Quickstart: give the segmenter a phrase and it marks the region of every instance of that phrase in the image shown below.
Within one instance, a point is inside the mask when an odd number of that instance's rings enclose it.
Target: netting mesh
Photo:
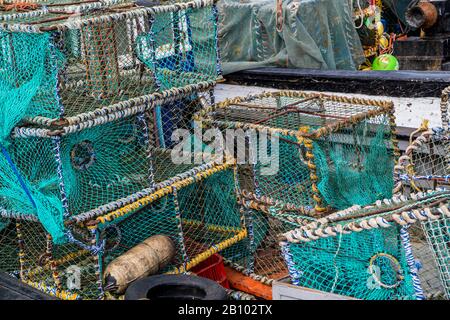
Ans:
[[[450,267],[449,269],[450,252],[449,248],[450,244],[450,218],[446,218],[435,221],[429,221],[422,224],[423,230],[426,236],[427,241],[434,256],[435,260],[433,261],[430,256],[424,263],[430,261],[429,263],[435,262],[439,271],[441,283],[437,284],[435,271],[433,275],[435,286],[431,287],[431,293],[437,296],[442,296],[439,290],[442,286],[444,290],[446,298],[450,300]]]
[[[188,175],[179,183],[175,182],[144,197],[129,205],[89,221],[98,221],[94,229],[78,225],[70,226],[72,240],[65,244],[55,244],[40,223],[36,222],[13,220],[1,231],[1,261],[2,270],[17,274],[24,281],[63,298],[77,297],[86,298],[103,298],[103,272],[109,263],[149,237],[162,234],[171,238],[176,248],[175,256],[165,268],[158,272],[185,272],[214,253],[228,247],[244,238],[246,234],[236,199],[235,169],[223,165],[208,168],[199,168],[194,175]],[[74,272],[77,272],[77,282],[74,282]]]
[[[445,258],[436,248],[441,242],[446,229],[442,223],[450,214],[448,210],[448,190],[423,193],[413,193],[408,197],[400,195],[363,207],[355,206],[331,214],[316,221],[284,233],[284,241],[280,243],[290,275],[293,284],[336,294],[371,300],[440,298],[437,292],[439,285],[436,280],[436,267],[440,268],[449,262],[440,261],[434,265],[431,250],[438,256]],[[436,226],[427,237],[433,238],[433,245],[428,246],[422,241],[425,237],[419,228],[413,226],[426,226]]]
[[[449,142],[447,133],[439,127],[434,129],[422,132],[416,139],[412,140],[405,153],[401,158],[396,171],[396,191],[401,191],[406,194],[417,191],[436,190],[443,189],[448,190],[449,186],[448,155]],[[450,294],[449,249],[450,239],[449,218],[444,216],[438,219],[423,222],[420,228],[415,228],[411,233],[411,239],[414,253],[420,265],[419,274],[424,285],[424,292],[431,298],[441,298],[445,296],[449,298]]]
[[[43,34],[29,34],[15,33],[10,35],[0,34],[1,51],[0,60],[1,69],[0,74],[0,84],[1,110],[2,114],[1,121],[1,138],[2,144],[9,135],[12,129],[23,117],[27,115],[31,101],[37,93],[39,87],[45,82],[46,76],[46,70],[44,67],[48,52],[46,45],[50,36]],[[33,42],[33,46],[28,45]],[[12,104],[15,108],[11,108]]]
[[[386,229],[365,231],[358,233],[344,234],[300,244],[289,244],[289,251],[292,256],[296,277],[292,280],[298,285],[319,290],[368,300],[415,299],[412,281],[409,274],[403,250],[401,246],[398,227],[393,227]]]
[[[267,157],[279,159],[279,170],[269,174],[262,171],[267,165],[259,158],[254,167],[254,193],[285,201],[300,207],[314,207],[322,212],[326,206],[343,209],[355,204],[364,205],[392,195],[394,162],[399,153],[396,143],[393,139],[392,133],[395,128],[392,112],[392,106],[389,102],[354,100],[343,97],[337,97],[286,91],[228,100],[202,112],[199,117],[206,127],[218,127],[223,130],[232,129],[256,130],[260,135],[264,133],[268,134],[266,151],[261,146],[261,140],[249,140],[260,153],[267,151]]]
[[[39,121],[33,117],[57,118],[61,116],[70,117],[80,113],[119,103],[135,104],[134,99],[159,91],[205,81],[214,81],[218,74],[216,43],[216,11],[213,1],[196,1],[188,5],[145,8],[132,5],[82,11],[79,15],[71,15],[57,10],[18,16],[13,19],[7,19],[0,35],[1,49],[0,61],[1,71],[1,90],[9,100],[2,99],[2,103],[20,102],[16,111],[21,116],[17,119],[5,112],[5,119],[19,120],[25,116],[31,121]]]
[[[448,290],[448,280],[442,280],[440,274],[448,268],[448,258],[443,255],[439,256],[444,259],[438,262],[435,252],[445,252],[445,244],[449,240],[445,238],[446,230],[449,226],[445,226],[447,219],[444,218],[439,221],[429,221],[419,224],[415,224],[408,229],[411,237],[411,246],[418,269],[418,273],[424,293],[427,299],[444,299]],[[445,289],[445,281],[447,281],[447,288]],[[425,234],[429,232],[429,237]]]
[[[393,155],[390,151],[390,131],[387,116],[379,116],[359,123],[349,128],[338,131],[327,141],[315,144],[313,150],[318,168],[319,183],[318,188],[327,203],[336,209],[343,209],[356,204],[361,205],[369,204],[379,199],[386,198],[392,195],[393,183],[392,175],[394,166]],[[346,135],[348,140],[342,143],[336,143],[340,135]]]
[[[279,235],[306,224],[314,219],[306,216],[293,206],[291,204],[289,209],[283,208],[280,202],[275,205],[273,199],[267,199],[263,202],[259,199],[243,194],[240,202],[244,211],[245,224],[248,231],[247,238],[222,252],[227,261],[232,267],[265,283],[270,285],[273,280],[279,280],[285,278],[289,275],[279,244]],[[266,203],[271,201],[272,205]]]
[[[352,9],[348,1],[306,0],[251,0],[247,1],[229,0],[222,0],[218,5],[220,12],[220,45],[223,62],[224,74],[252,68],[273,66],[295,68],[330,69],[356,69],[364,60],[361,43],[353,24]]]

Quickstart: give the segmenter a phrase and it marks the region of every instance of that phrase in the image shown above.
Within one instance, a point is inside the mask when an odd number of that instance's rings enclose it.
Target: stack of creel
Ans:
[[[284,262],[283,247],[279,247],[279,236],[293,229],[302,227],[337,210],[342,210],[356,205],[365,206],[382,199],[391,197],[394,185],[393,170],[400,153],[395,136],[395,121],[392,101],[369,100],[294,91],[281,91],[245,97],[229,99],[201,111],[196,118],[202,128],[217,128],[226,133],[228,129],[236,130],[237,141],[245,141],[249,160],[258,160],[251,163],[250,168],[240,167],[240,177],[242,189],[239,199],[245,214],[248,238],[221,253],[230,265],[247,275],[268,285],[287,276],[289,265]],[[382,247],[384,241],[396,241],[395,235],[383,234],[378,239]],[[238,158],[240,151],[226,150]],[[314,253],[304,251],[305,255],[314,258]],[[301,251],[296,256],[303,258]],[[272,163],[263,162],[268,159]]]
[[[201,0],[160,6],[143,7],[121,1],[78,3],[57,2],[54,7],[37,5],[26,11],[14,10],[1,13],[0,96],[1,127],[0,184],[0,269],[15,274],[28,283],[60,298],[105,298],[103,271],[111,261],[152,235],[163,234],[171,238],[176,248],[175,258],[160,272],[184,272],[210,256],[242,239],[246,233],[236,200],[237,188],[233,163],[221,164],[212,159],[208,162],[175,164],[173,157],[175,144],[171,139],[174,130],[191,128],[191,116],[201,108],[200,99],[213,99],[212,93],[216,79],[220,74],[216,37],[217,12],[214,0]]]

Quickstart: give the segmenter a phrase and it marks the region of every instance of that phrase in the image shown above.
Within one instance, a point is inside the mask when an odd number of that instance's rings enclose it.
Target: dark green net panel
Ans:
[[[402,246],[398,227],[391,227],[386,229],[382,228],[363,231],[359,233],[339,234],[333,237],[323,238],[304,243],[288,243],[288,249],[290,251],[292,262],[290,273],[293,282],[301,286],[327,292],[368,300],[403,300],[415,299],[413,284],[409,271]]]
[[[391,198],[394,185],[393,175],[394,163],[394,158],[390,141],[391,134],[390,129],[387,125],[388,119],[383,115],[378,117],[366,120],[332,134],[328,139],[316,141],[313,150],[319,178],[318,188],[326,203],[335,209],[344,209],[354,205],[366,205],[374,202],[379,199]]]

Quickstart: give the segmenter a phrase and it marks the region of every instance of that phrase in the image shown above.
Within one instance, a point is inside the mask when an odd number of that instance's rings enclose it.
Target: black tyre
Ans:
[[[157,275],[141,279],[134,282],[129,286],[125,293],[125,300],[210,300],[227,300],[227,294],[225,289],[217,283],[211,280],[201,277],[186,275]]]

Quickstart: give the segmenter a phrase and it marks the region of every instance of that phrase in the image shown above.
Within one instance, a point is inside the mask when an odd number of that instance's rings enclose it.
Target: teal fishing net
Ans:
[[[389,133],[384,125],[378,125],[375,129],[371,128],[377,122],[382,123],[386,120],[379,118],[372,121],[359,123],[348,130],[343,130],[335,135],[342,134],[348,134],[352,136],[353,141],[345,144],[336,144],[328,142],[316,142],[313,150],[316,160],[319,179],[318,187],[326,202],[333,207],[339,209],[344,209],[354,205],[364,205],[375,202],[377,199],[391,198],[394,185],[392,177],[394,166],[394,161],[390,152],[386,152],[390,146],[386,142],[389,138]]]
[[[389,8],[404,24],[405,22],[405,13],[409,5],[416,2],[418,2],[414,0],[382,0],[383,4]]]
[[[6,209],[28,215],[36,215],[57,243],[63,241],[64,235],[63,217],[82,213],[126,196],[150,186],[154,183],[149,177],[149,162],[147,158],[148,140],[146,145],[142,137],[142,122],[135,116],[86,129],[69,135],[53,137],[49,136],[39,137],[37,131],[32,132],[30,136],[15,137],[11,143],[11,160],[25,184],[25,188],[21,188],[17,179],[6,185],[5,174],[3,177],[1,193],[3,197],[2,203]]]
[[[254,199],[246,198],[242,203],[244,210],[245,225],[248,231],[247,237],[240,242],[225,250],[221,253],[234,268],[248,275],[253,275],[262,279],[267,283],[273,280],[279,280],[288,276],[288,272],[279,243],[280,235],[291,230],[314,220],[314,219],[300,214],[294,210],[281,209],[279,204],[276,206],[269,206]]]
[[[399,234],[399,227],[392,227],[386,229],[382,228],[362,231],[358,233],[342,234],[326,238],[322,238],[308,242],[292,243],[287,244],[291,257],[290,273],[293,283],[305,287],[327,292],[369,300],[404,300],[415,299],[413,284],[406,261]]]
[[[21,215],[38,217],[57,244],[65,241],[63,220],[94,210],[110,210],[109,204],[162,182],[195,166],[192,162],[186,164],[174,165],[172,159],[172,133],[177,129],[187,129],[191,127],[190,122],[193,113],[200,108],[199,97],[209,93],[199,92],[170,97],[166,103],[161,103],[147,112],[134,114],[127,116],[115,116],[109,122],[104,117],[93,119],[87,124],[67,125],[54,130],[23,127],[17,127],[8,147],[9,152],[2,159],[5,163],[2,170],[0,194],[2,206],[6,211]]]
[[[396,171],[396,191],[408,194],[412,192],[432,190],[449,190],[448,150],[450,143],[448,135],[442,128],[433,128],[422,133],[412,140]],[[449,270],[450,256],[450,219],[444,216],[437,219],[423,222],[419,225],[410,228],[412,245],[414,254],[420,266],[419,274],[426,296],[431,299],[450,298],[450,274]]]

